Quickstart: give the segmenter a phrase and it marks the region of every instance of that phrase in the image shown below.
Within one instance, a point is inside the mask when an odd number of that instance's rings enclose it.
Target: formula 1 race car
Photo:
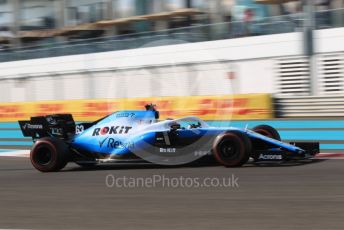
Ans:
[[[60,114],[32,117],[30,121],[19,121],[23,135],[32,137],[34,144],[30,153],[30,158],[33,166],[40,171],[44,172],[57,171],[65,167],[68,162],[73,162],[84,167],[93,166],[99,163],[127,162],[147,162],[164,165],[181,165],[196,161],[203,158],[210,158],[227,167],[237,167],[247,163],[250,158],[255,162],[279,162],[298,161],[311,158],[319,152],[319,143],[284,143],[275,129],[267,125],[259,125],[251,130],[232,127],[211,127],[204,121],[196,117],[186,117],[179,119],[169,119],[158,122],[159,114],[153,105],[147,105],[144,111],[122,111],[116,112],[94,122],[76,124],[71,114]]]

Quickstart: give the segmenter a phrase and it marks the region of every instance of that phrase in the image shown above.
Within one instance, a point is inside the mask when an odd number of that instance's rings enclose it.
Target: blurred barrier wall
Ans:
[[[77,99],[154,97],[171,96],[210,95],[245,94],[250,93],[268,93],[291,96],[308,95],[310,91],[309,60],[302,56],[302,32],[291,33],[202,42],[154,47],[148,45],[138,49],[39,59],[0,63],[0,102],[12,102]],[[344,28],[335,28],[315,31],[316,57],[319,68],[316,70],[319,82],[326,82],[319,84],[319,94],[332,93],[344,93],[344,87],[337,87],[341,90],[334,92],[331,88],[334,83],[330,82],[333,77],[333,71],[325,67],[329,60],[334,60],[333,56],[343,57],[344,49]],[[339,64],[337,76],[341,85],[344,73],[342,64]]]
[[[272,106],[270,94],[248,94],[246,95],[207,96],[172,97],[150,98],[117,99],[60,101],[31,102],[17,103],[4,103],[0,104],[0,122],[16,121],[28,119],[32,116],[44,115],[58,113],[72,113],[76,121],[93,121],[105,116],[113,112],[121,110],[144,110],[144,106],[149,103],[155,103],[160,113],[160,119],[173,118],[177,118],[185,116],[197,116],[206,120],[232,120],[245,119],[249,120],[254,119],[268,119],[272,118]]]
[[[344,117],[344,96],[342,95],[331,96],[330,94],[326,96],[310,96],[288,97],[281,97],[275,98],[274,104],[276,112],[277,117],[281,117],[298,118],[303,117],[307,118],[316,117],[325,117],[329,119],[336,117],[340,119]]]

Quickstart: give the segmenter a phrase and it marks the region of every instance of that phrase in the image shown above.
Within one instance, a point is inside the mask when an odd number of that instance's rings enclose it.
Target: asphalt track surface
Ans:
[[[240,168],[226,168],[219,166],[208,166],[167,168],[148,165],[108,165],[85,170],[71,163],[63,171],[56,173],[41,173],[32,168],[28,158],[0,157],[0,228],[23,229],[169,229],[343,229],[344,221],[344,160],[327,160],[304,165],[276,167],[259,167],[250,165]],[[210,177],[221,178],[233,175],[238,178],[238,187],[169,188],[160,186],[152,188],[133,188],[107,187],[105,181],[108,174],[118,177],[147,178],[157,174],[170,178],[180,177],[201,178]]]

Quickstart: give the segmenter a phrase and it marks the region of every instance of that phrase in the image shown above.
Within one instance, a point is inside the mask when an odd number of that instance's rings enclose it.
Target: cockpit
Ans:
[[[196,117],[185,117],[183,118],[182,118],[174,120],[170,120],[170,121],[169,125],[171,129],[177,130],[178,129],[192,129],[201,128],[205,128],[209,127],[204,121]]]

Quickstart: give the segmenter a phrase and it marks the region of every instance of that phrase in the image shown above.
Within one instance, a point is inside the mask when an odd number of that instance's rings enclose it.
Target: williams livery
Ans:
[[[33,117],[28,121],[19,121],[23,135],[32,137],[34,144],[30,153],[30,158],[34,167],[42,172],[57,171],[65,167],[68,162],[73,162],[84,167],[92,166],[99,163],[130,162],[147,162],[165,165],[181,165],[202,160],[211,161],[215,160],[226,167],[238,167],[248,162],[250,158],[256,163],[300,161],[311,158],[319,152],[319,143],[282,143],[278,132],[273,128],[266,125],[259,125],[250,130],[246,128],[242,129],[234,127],[211,127],[204,121],[196,117],[186,117],[178,119],[170,119],[159,121],[159,114],[154,105],[147,105],[144,111],[121,111],[113,113],[97,121],[86,123],[75,123],[71,114],[61,114]]]

